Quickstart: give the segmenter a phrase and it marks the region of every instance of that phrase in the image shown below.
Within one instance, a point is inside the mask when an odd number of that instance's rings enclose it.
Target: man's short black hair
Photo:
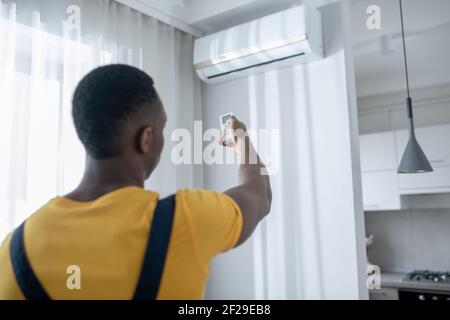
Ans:
[[[72,113],[76,130],[79,137],[89,155],[96,159],[103,159],[122,155],[121,147],[117,141],[127,120],[138,114],[145,108],[149,108],[158,97],[151,77],[144,72],[132,66],[116,64],[97,68],[85,76],[78,85],[75,91],[72,102],[73,106]]]

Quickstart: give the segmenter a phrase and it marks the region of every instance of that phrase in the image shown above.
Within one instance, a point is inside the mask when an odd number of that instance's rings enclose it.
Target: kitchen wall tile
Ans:
[[[374,234],[374,244],[368,249],[368,257],[370,262],[380,266],[382,270],[387,271],[407,272],[416,269],[426,269],[440,271],[450,271],[450,209],[429,210],[421,209],[410,210],[387,212],[368,212],[365,214],[366,230],[367,235]]]

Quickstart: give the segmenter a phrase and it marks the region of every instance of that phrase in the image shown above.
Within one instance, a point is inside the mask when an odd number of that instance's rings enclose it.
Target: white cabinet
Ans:
[[[399,186],[401,194],[437,193],[442,192],[450,192],[450,125],[445,125],[441,126],[427,127],[416,129],[416,136],[418,141],[434,169],[434,172],[421,174],[403,174],[399,175]],[[400,161],[405,147],[408,140],[408,131],[396,131],[397,155],[398,162]]]
[[[396,168],[396,141],[394,132],[385,132],[360,136],[360,146],[362,177],[363,197],[364,209],[366,211],[397,210],[401,207]]]
[[[396,160],[395,133],[393,132],[382,132],[384,133],[369,134],[360,136],[361,167],[363,172],[391,170],[395,170],[397,162]]]
[[[397,171],[385,171],[381,172],[362,172],[362,178],[363,196],[364,210],[367,211],[397,210],[401,209],[401,200],[399,192],[397,175]]]
[[[417,174],[397,174],[397,169],[409,137],[409,132],[405,130],[379,133],[360,136],[360,143],[364,210],[369,211],[397,210],[402,208],[401,195],[423,194],[430,193],[450,193],[450,125],[416,128],[416,137],[434,169],[434,172]]]
[[[415,130],[417,139],[422,148],[433,167],[436,166],[450,166],[450,125],[445,125],[439,126],[418,128]],[[409,138],[409,132],[405,130],[396,132],[396,142],[398,146],[397,151],[397,156],[398,162],[400,161]]]
[[[434,167],[434,171],[430,173],[412,174],[405,174],[399,175],[399,186],[401,194],[418,194],[441,193],[446,193],[450,192],[450,166],[448,167]]]
[[[396,288],[387,288],[385,287],[381,289],[370,290],[369,293],[370,300],[399,300],[399,290]]]

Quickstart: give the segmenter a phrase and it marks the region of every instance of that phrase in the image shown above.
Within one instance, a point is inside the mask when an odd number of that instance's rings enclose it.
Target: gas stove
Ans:
[[[441,283],[450,284],[450,272],[443,272],[424,270],[417,270],[410,273],[406,276],[404,280],[422,282]]]
[[[450,272],[443,272],[424,270],[417,270],[408,274],[403,278],[402,282],[409,286],[399,289],[399,300],[429,300],[436,301],[441,300],[450,301]]]

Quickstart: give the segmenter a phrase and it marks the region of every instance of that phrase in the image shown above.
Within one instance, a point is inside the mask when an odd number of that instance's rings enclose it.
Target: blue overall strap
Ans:
[[[33,271],[25,251],[24,238],[24,231],[25,221],[13,233],[10,245],[10,256],[14,273],[18,284],[24,296],[27,300],[50,300],[50,298],[40,283]]]
[[[136,300],[156,300],[164,268],[171,235],[175,209],[175,196],[173,195],[165,199],[158,201],[153,217],[152,223],[146,250],[144,254],[144,259],[139,279],[133,299]]]

